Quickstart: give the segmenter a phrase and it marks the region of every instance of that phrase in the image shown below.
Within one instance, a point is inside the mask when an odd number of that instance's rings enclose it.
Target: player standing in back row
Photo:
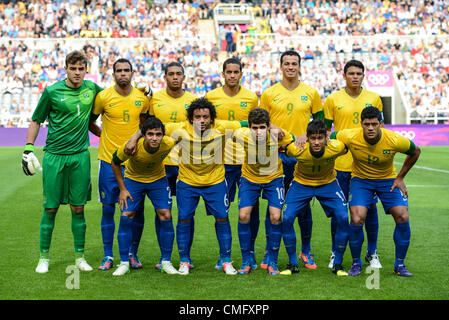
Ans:
[[[360,127],[360,117],[362,110],[368,106],[373,106],[382,111],[382,102],[378,94],[362,88],[362,84],[365,69],[363,63],[357,60],[352,60],[346,63],[343,76],[346,82],[346,87],[329,95],[325,100],[324,107],[325,122],[329,133],[333,123],[335,131]],[[378,222],[377,205],[377,197],[376,196],[369,208],[365,223],[368,244],[365,259],[374,268],[382,268],[377,254]],[[347,154],[336,159],[335,166],[337,173],[337,180],[347,200],[348,198],[352,167],[352,155],[349,151]],[[332,268],[336,250],[335,245],[336,219],[333,216],[331,220],[332,250],[329,268]]]
[[[317,90],[307,85],[299,79],[301,57],[296,51],[291,50],[283,53],[280,58],[280,64],[283,76],[281,81],[264,91],[261,97],[260,103],[260,107],[265,109],[269,112],[271,123],[280,128],[294,134],[297,138],[297,143],[305,142],[306,138],[306,129],[311,117],[314,119],[323,119],[323,107],[322,102]],[[312,257],[310,244],[313,224],[310,206],[307,206],[304,213],[298,221],[301,231],[302,248],[300,256],[307,268],[315,269],[316,265]],[[296,162],[296,159],[287,156],[282,151],[279,155],[283,163],[284,181],[284,188],[286,194],[293,179],[293,174]],[[265,257],[260,267],[266,268],[268,264]],[[268,236],[269,221],[266,220],[266,232]]]
[[[241,86],[242,70],[242,63],[236,58],[230,58],[224,61],[222,75],[224,79],[224,85],[208,92],[205,97],[215,106],[217,114],[217,120],[246,121],[251,110],[258,106],[258,98],[256,94],[249,90]],[[240,185],[240,181],[244,159],[244,150],[234,143],[230,138],[226,145],[231,147],[225,147],[225,177],[227,184],[229,205],[235,200],[236,187]],[[254,245],[260,225],[258,201],[251,213],[250,227],[251,239],[251,269],[257,268]]]
[[[99,178],[98,186],[99,196],[102,206],[101,230],[105,255],[98,270],[110,270],[113,266],[113,241],[115,229],[114,215],[115,211],[115,205],[119,199],[120,190],[111,167],[113,153],[135,133],[146,119],[149,108],[149,100],[141,90],[132,87],[133,68],[130,61],[122,58],[117,60],[113,65],[113,74],[115,85],[102,91],[96,98],[91,116],[90,130],[100,138],[98,157],[100,161]],[[133,244],[130,249],[130,259],[132,268],[138,269],[142,267],[137,255],[138,246],[143,229],[143,202],[133,220]],[[102,129],[93,123],[101,115]]]
[[[65,62],[66,79],[58,82],[46,88],[43,93],[33,114],[27,135],[26,145],[22,160],[22,166],[26,175],[33,175],[39,164],[34,154],[34,143],[39,133],[40,125],[48,118],[48,133],[45,146],[42,171],[43,177],[44,208],[40,225],[40,257],[36,273],[48,273],[49,265],[49,252],[55,221],[56,214],[61,204],[70,204],[72,216],[71,227],[74,238],[75,256],[75,264],[81,271],[91,271],[92,269],[84,259],[86,224],[84,214],[84,206],[91,197],[91,178],[88,128],[89,124],[89,118],[95,97],[102,89],[94,83],[84,79],[87,69],[87,59],[83,53],[78,51],[73,51],[67,55]]]
[[[183,88],[183,84],[186,77],[183,66],[177,62],[171,62],[165,67],[164,79],[166,82],[166,88],[155,93],[151,99],[150,108],[150,117],[154,116],[158,118],[164,123],[178,123],[187,120],[187,109],[192,101],[199,98]],[[172,196],[176,196],[176,183],[179,171],[179,160],[177,157],[179,150],[176,145],[172,150],[169,156],[164,159],[165,169]],[[155,221],[156,234],[159,245],[161,243],[160,232],[160,220],[159,215],[155,214]],[[192,230],[189,248],[192,246],[194,230],[194,220],[192,217]],[[162,256],[154,268],[161,270],[162,266]],[[189,263],[190,269],[194,267],[189,253]]]

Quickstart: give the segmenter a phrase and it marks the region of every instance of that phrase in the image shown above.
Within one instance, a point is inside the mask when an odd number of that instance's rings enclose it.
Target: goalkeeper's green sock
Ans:
[[[56,212],[55,214],[44,209],[41,220],[40,225],[40,258],[49,259],[49,252],[52,236],[53,228],[54,230]]]
[[[72,210],[72,216],[71,227],[74,239],[75,258],[82,258],[84,255],[85,240],[86,226],[85,218],[84,216],[84,212],[80,213],[77,213]]]

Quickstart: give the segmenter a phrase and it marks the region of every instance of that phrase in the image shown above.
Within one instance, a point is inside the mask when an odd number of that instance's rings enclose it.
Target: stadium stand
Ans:
[[[353,58],[363,61],[368,70],[392,70],[395,86],[406,114],[405,122],[432,123],[447,122],[449,118],[449,10],[447,1],[411,1],[407,0],[359,2],[347,1],[245,1],[220,3],[213,0],[197,1],[92,0],[88,1],[68,0],[50,1],[34,0],[25,2],[4,0],[0,6],[0,125],[4,127],[26,127],[42,91],[46,86],[64,78],[63,59],[70,50],[83,49],[89,57],[89,77],[105,88],[112,84],[111,70],[113,62],[120,57],[130,58],[135,68],[135,82],[148,82],[155,91],[163,89],[164,66],[171,60],[179,60],[186,68],[186,89],[200,96],[220,85],[220,62],[230,55],[238,55],[245,65],[242,84],[259,95],[268,87],[280,80],[278,57],[281,52],[291,48],[297,50],[303,58],[301,80],[317,88],[323,100],[328,94],[344,85],[341,73],[344,63]]]

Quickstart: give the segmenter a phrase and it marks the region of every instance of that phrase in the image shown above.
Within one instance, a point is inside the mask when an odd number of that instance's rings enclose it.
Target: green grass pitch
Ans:
[[[271,277],[260,268],[245,276],[228,276],[214,269],[218,254],[218,244],[216,239],[213,218],[206,216],[202,201],[195,216],[195,237],[192,250],[192,258],[196,267],[189,276],[165,275],[153,268],[160,255],[154,231],[154,211],[146,200],[145,227],[139,252],[144,268],[118,278],[112,276],[112,270],[104,272],[96,270],[103,255],[100,227],[101,207],[97,199],[98,163],[96,159],[97,149],[91,147],[92,167],[93,199],[85,208],[87,224],[86,248],[85,257],[95,270],[88,273],[80,273],[78,287],[71,273],[66,273],[67,268],[74,263],[73,242],[70,226],[70,211],[68,206],[62,206],[57,215],[51,250],[50,273],[42,275],[34,272],[39,256],[39,224],[42,212],[42,174],[29,177],[24,175],[20,166],[22,148],[4,148],[0,149],[2,182],[0,186],[1,212],[0,235],[1,239],[0,262],[0,296],[1,300],[106,299],[173,300],[336,300],[340,299],[445,300],[449,298],[448,255],[449,215],[449,147],[423,147],[420,160],[405,179],[409,192],[410,218],[412,237],[406,261],[408,268],[413,274],[413,278],[401,278],[393,275],[394,249],[393,238],[394,220],[385,214],[378,203],[380,225],[378,245],[378,251],[383,267],[378,274],[366,273],[364,268],[361,276],[337,278],[327,267],[330,251],[330,223],[316,200],[312,208],[314,218],[312,248],[318,266],[317,270],[308,270],[301,266],[301,271],[298,275]],[[236,268],[240,266],[241,257],[237,233],[238,204],[232,203],[230,217],[233,236],[232,258]],[[261,260],[265,245],[264,221],[266,202],[261,203],[261,224],[256,246],[257,262]],[[280,249],[279,266],[283,269],[288,261],[283,244]],[[180,264],[175,241],[172,260],[176,267]],[[344,259],[344,266],[348,271],[351,260],[348,247]],[[118,247],[115,237],[114,251],[117,263],[119,259]],[[399,168],[405,156],[400,155],[395,158]],[[42,148],[38,148],[36,155],[42,160]],[[120,214],[116,209],[116,234]],[[176,225],[177,211],[175,204],[173,212]],[[297,232],[299,250],[300,238]]]

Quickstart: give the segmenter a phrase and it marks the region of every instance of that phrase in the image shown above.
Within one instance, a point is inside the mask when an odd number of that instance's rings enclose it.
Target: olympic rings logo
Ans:
[[[371,73],[373,74],[369,74],[367,78],[370,83],[374,85],[377,85],[381,86],[386,84],[390,79],[390,75],[386,73],[374,73],[376,74]]]
[[[394,132],[399,134],[411,140],[412,140],[416,137],[416,133],[413,131],[407,131],[404,130],[400,131],[394,131]]]

